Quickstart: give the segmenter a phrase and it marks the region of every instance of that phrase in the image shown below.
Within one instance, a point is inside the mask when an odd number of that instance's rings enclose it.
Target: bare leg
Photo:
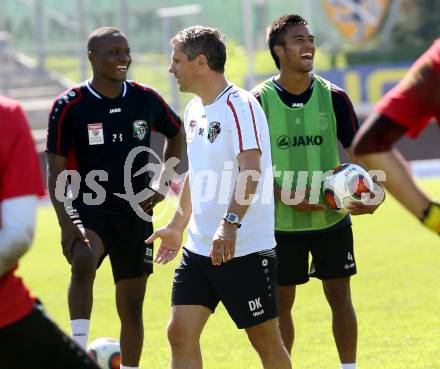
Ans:
[[[99,259],[103,256],[104,248],[101,238],[93,231],[87,228],[86,230],[91,246],[89,249],[85,244],[77,242],[73,247],[72,256],[71,278],[68,293],[68,301],[70,316],[70,320],[79,319],[90,319],[93,302],[93,285],[96,273],[96,269]]]
[[[168,327],[168,338],[171,348],[172,357],[171,360],[171,369],[203,369],[199,338],[204,327],[212,312],[206,307],[195,305],[178,305],[173,307],[172,312],[171,320]]]
[[[246,329],[250,341],[260,357],[264,369],[291,369],[292,367],[290,358],[288,353],[282,342],[279,327],[278,319],[271,319],[255,326]]]
[[[129,279],[118,281],[116,287],[116,303],[117,309],[121,322],[121,327],[120,340],[122,365],[138,367],[141,355],[144,335],[142,314],[144,297],[146,288],[147,276]]]
[[[279,325],[282,339],[285,347],[289,354],[291,354],[294,340],[294,325],[292,317],[292,309],[295,298],[296,292],[296,286],[278,286],[278,299],[279,321]]]
[[[332,311],[332,323],[333,333],[341,363],[356,363],[357,336],[357,321],[355,312],[352,304],[350,286],[350,277],[323,281],[323,286],[326,297]]]

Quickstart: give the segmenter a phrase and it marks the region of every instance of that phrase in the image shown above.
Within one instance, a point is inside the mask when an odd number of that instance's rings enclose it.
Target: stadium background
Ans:
[[[202,0],[195,2],[176,0],[86,0],[68,1],[46,0],[0,0],[0,60],[3,66],[0,71],[0,93],[18,98],[25,106],[41,150],[44,141],[47,113],[53,98],[72,84],[87,79],[90,71],[85,51],[86,36],[94,29],[103,25],[117,25],[128,35],[133,52],[133,61],[130,77],[151,85],[158,89],[177,111],[182,112],[190,96],[177,93],[175,82],[167,71],[169,56],[169,38],[183,27],[193,24],[204,24],[220,28],[227,37],[229,59],[227,69],[228,78],[239,85],[248,88],[277,71],[265,46],[265,28],[277,15],[296,12],[308,18],[317,37],[318,51],[315,61],[315,70],[347,90],[362,120],[381,96],[398,81],[412,62],[440,33],[440,0],[306,0],[301,1],[287,0],[226,0],[222,1]],[[417,144],[405,139],[398,145],[409,159],[432,159],[436,157],[435,143],[440,139],[438,129],[432,126],[425,131]]]
[[[86,36],[99,25],[117,25],[128,35],[133,51],[131,78],[153,85],[181,113],[190,96],[176,93],[175,86],[167,71],[169,46],[168,37],[185,25],[200,24],[218,27],[226,34],[228,44],[228,78],[246,88],[276,71],[264,41],[264,28],[273,18],[286,13],[299,12],[311,21],[319,49],[315,62],[315,70],[348,90],[361,121],[379,98],[398,81],[416,57],[440,35],[440,0],[302,0],[202,0],[196,1],[87,0],[67,1],[45,0],[0,0],[0,93],[20,100],[28,115],[40,152],[44,149],[45,128],[50,105],[56,95],[72,84],[86,79],[89,71],[85,54]],[[361,369],[440,368],[439,304],[440,296],[436,287],[440,281],[438,237],[421,228],[390,196],[386,203],[373,217],[356,218],[354,223],[360,274],[354,279],[353,294],[360,326],[359,361]],[[68,330],[68,317],[65,293],[68,282],[69,271],[59,249],[59,231],[51,206],[43,206],[39,211],[38,231],[33,249],[22,263],[21,272],[32,289],[46,304],[50,314],[64,329]],[[337,357],[330,332],[329,313],[316,280],[298,291],[298,305],[295,311],[298,333],[294,356],[297,369],[322,368],[322,363],[337,368]],[[157,267],[148,288],[145,309],[146,338],[141,368],[166,368],[169,354],[165,330],[168,317],[170,284],[175,263],[165,267]],[[258,368],[257,361],[242,332],[236,331],[220,307],[201,340],[207,368]],[[113,300],[113,289],[109,266],[105,262],[96,282],[91,339],[102,336],[117,337],[118,323]],[[423,177],[439,175],[439,130],[433,123],[416,142],[405,140],[398,145],[409,159],[428,159],[413,166]],[[435,178],[420,182],[435,196],[440,197],[439,180]],[[156,225],[162,224],[170,214],[165,205],[156,213],[162,215]],[[161,142],[157,139],[154,146],[159,149]]]

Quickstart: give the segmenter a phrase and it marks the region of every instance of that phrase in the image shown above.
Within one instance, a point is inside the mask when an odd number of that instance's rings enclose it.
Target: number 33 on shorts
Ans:
[[[147,257],[151,257],[152,259],[153,255],[153,246],[151,245],[146,245],[145,256]]]

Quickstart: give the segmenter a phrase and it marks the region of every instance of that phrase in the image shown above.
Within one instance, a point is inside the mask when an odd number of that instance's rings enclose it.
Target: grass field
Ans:
[[[420,224],[389,196],[384,204],[375,215],[354,218],[355,248],[359,274],[353,278],[353,297],[359,323],[358,361],[360,369],[440,369],[440,293],[438,288],[440,281],[440,238],[423,229]],[[35,294],[41,298],[50,314],[65,330],[69,330],[66,291],[70,272],[59,247],[59,232],[54,213],[50,207],[43,207],[39,209],[38,226],[34,247],[21,263],[20,273]],[[298,289],[297,304],[294,309],[297,333],[293,356],[295,369],[339,369],[337,354],[331,333],[330,313],[318,281],[313,280]],[[166,327],[169,315],[170,293],[174,264],[167,266],[155,266],[155,272],[149,282],[144,310],[145,338],[141,369],[168,369],[169,350],[166,338]],[[202,347],[205,369],[252,369],[261,367],[257,357],[251,348],[243,331],[237,330],[221,305],[208,323],[202,338]],[[114,306],[114,289],[108,260],[99,270],[95,286],[95,297],[90,340],[103,336],[118,337],[119,323]],[[420,182],[436,197],[440,198],[440,179]]]

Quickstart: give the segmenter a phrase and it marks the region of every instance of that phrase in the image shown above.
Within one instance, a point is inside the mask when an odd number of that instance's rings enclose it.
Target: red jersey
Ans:
[[[392,120],[396,123],[408,128],[407,135],[411,137],[417,137],[422,130],[428,125],[434,117],[440,125],[440,39],[437,39],[433,44],[414,64],[402,80],[391,90],[387,93],[375,107],[376,111]]]
[[[0,203],[7,199],[29,195],[44,195],[44,190],[39,163],[33,140],[24,113],[18,103],[13,100],[0,96]],[[14,273],[14,268],[0,278],[0,328],[18,321],[31,312],[34,299],[21,280]]]

